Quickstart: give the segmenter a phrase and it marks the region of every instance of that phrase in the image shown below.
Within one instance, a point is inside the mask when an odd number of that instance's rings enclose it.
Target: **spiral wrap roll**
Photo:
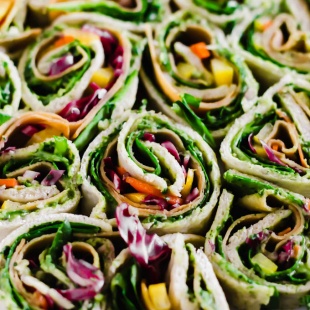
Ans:
[[[144,226],[161,234],[169,232],[197,232],[203,230],[211,215],[219,194],[220,186],[219,170],[215,155],[208,145],[198,134],[189,128],[175,123],[163,115],[152,112],[144,112],[128,112],[123,118],[113,122],[95,138],[86,151],[82,160],[81,173],[84,180],[82,188],[84,198],[82,204],[85,208],[84,212],[94,217],[114,218],[114,207],[121,202],[127,202],[141,218]]]
[[[207,234],[205,250],[213,265],[216,274],[230,303],[239,309],[260,309],[263,304],[273,308],[296,308],[302,304],[302,298],[306,295],[310,285],[309,272],[309,241],[308,234],[309,212],[309,200],[302,196],[288,191],[256,178],[230,170],[223,175],[228,189],[223,191],[215,218],[210,230]]]
[[[72,142],[63,137],[55,137],[42,142],[19,148],[13,147],[8,147],[2,150],[0,159],[1,183],[0,191],[1,211],[1,238],[3,238],[6,234],[30,220],[35,219],[44,214],[48,214],[66,212],[74,212],[80,200],[80,193],[78,189],[78,185],[79,181],[78,174],[80,167],[80,158],[77,150]]]
[[[141,76],[148,93],[160,110],[176,120],[185,123],[190,119],[188,115],[194,113],[212,133],[215,138],[223,138],[234,120],[243,113],[251,108],[257,95],[258,86],[251,73],[241,58],[235,54],[231,53],[222,31],[198,15],[187,11],[180,11],[171,16],[167,21],[156,28],[154,39],[149,28],[148,35],[148,40],[150,56],[145,58]],[[191,99],[182,104],[179,108],[174,102],[183,98],[184,94],[190,95]],[[148,61],[152,61],[153,71],[148,67]]]

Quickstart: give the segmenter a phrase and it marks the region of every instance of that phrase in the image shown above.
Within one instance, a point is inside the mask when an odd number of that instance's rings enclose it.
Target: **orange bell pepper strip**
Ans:
[[[153,195],[157,196],[162,197],[162,194],[160,190],[151,185],[146,182],[142,181],[132,177],[129,176],[125,178],[125,182],[129,184],[136,190],[140,193],[148,194],[149,195]]]
[[[211,56],[209,49],[208,51],[207,46],[204,42],[201,42],[194,44],[190,46],[191,51],[197,56],[201,59],[207,58]]]
[[[0,186],[4,186],[3,185],[7,187],[8,188],[17,186],[19,184],[17,180],[14,178],[9,178],[7,179],[0,179]]]
[[[122,176],[128,172],[125,170],[126,169],[120,166],[117,166],[116,169],[117,174],[120,176]]]
[[[64,45],[68,44],[74,41],[76,39],[72,36],[64,36],[58,39],[58,40],[54,42],[54,47],[57,48]]]

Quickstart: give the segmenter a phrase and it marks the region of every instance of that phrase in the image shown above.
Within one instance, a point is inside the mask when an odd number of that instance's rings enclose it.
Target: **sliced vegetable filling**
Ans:
[[[56,222],[38,226],[33,228],[27,233],[19,237],[14,244],[8,256],[5,272],[10,276],[7,280],[12,291],[17,297],[15,301],[20,306],[27,304],[40,309],[84,309],[96,309],[102,306],[104,297],[103,289],[108,271],[115,257],[115,252],[113,244],[109,239],[102,237],[95,237],[94,233],[99,232],[100,228],[95,226],[70,222],[66,220],[62,222]]]

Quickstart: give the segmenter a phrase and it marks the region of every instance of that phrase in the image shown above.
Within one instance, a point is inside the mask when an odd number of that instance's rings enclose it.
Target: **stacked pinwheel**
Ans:
[[[299,309],[303,306],[310,307],[310,22],[310,0],[208,0],[0,0],[0,309],[68,309],[162,310],[185,309]]]

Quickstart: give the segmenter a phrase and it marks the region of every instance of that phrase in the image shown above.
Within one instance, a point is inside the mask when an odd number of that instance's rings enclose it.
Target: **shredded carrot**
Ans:
[[[140,193],[142,193],[150,195],[154,195],[160,197],[162,197],[163,196],[160,190],[151,185],[146,182],[142,181],[132,177],[128,176],[127,178],[126,176],[125,182],[129,184],[136,190]]]
[[[62,37],[55,42],[54,45],[55,48],[68,44],[74,41],[76,39],[72,36],[64,36]]]
[[[201,59],[207,58],[211,56],[209,49],[208,51],[207,46],[204,42],[201,42],[194,44],[190,46],[191,51],[197,56]]]
[[[127,173],[127,172],[124,167],[119,166],[117,167],[116,168],[117,174],[121,176]]]
[[[278,236],[283,236],[291,231],[291,227],[287,227],[286,229],[278,233]]]
[[[14,187],[18,185],[18,181],[14,178],[9,178],[7,179],[0,179],[0,186],[1,186],[5,185],[7,188],[12,187]]]

